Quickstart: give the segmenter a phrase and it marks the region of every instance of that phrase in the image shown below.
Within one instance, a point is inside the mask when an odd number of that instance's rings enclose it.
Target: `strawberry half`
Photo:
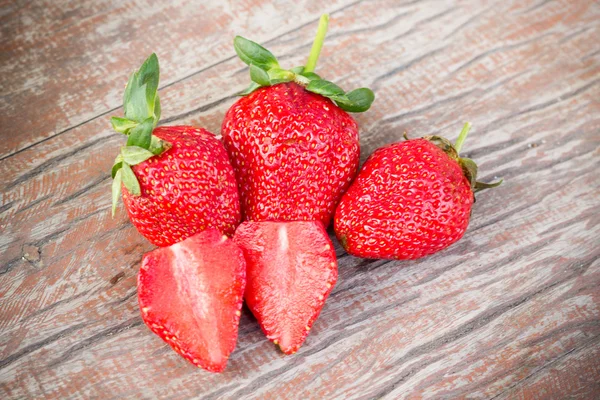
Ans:
[[[243,62],[249,65],[252,83],[243,95],[227,112],[222,124],[222,136],[234,168],[239,186],[242,211],[245,219],[253,221],[282,221],[319,220],[326,226],[330,223],[336,205],[356,174],[359,163],[358,125],[348,113],[367,111],[374,99],[373,91],[366,88],[355,89],[347,93],[335,84],[325,80],[313,72],[324,40],[328,18],[325,14],[321,20],[315,41],[306,65],[288,70],[281,69],[274,55],[259,44],[238,36],[234,41],[235,50]]]
[[[220,372],[224,370],[229,356],[236,346],[238,327],[244,292],[246,263],[241,249],[232,241],[215,229],[209,229],[169,247],[160,248],[145,254],[138,276],[138,300],[143,320],[149,328],[188,361],[211,372]]]
[[[167,246],[187,238],[207,228],[215,228],[225,234],[232,235],[241,218],[238,192],[234,172],[223,144],[211,133],[203,129],[187,126],[155,127],[160,117],[160,103],[157,91],[159,76],[159,68],[157,56],[152,54],[137,72],[133,73],[125,90],[124,103],[125,118],[114,117],[110,120],[115,130],[127,135],[127,145],[122,147],[112,169],[113,183],[113,215],[121,191],[130,219],[139,232],[156,246]]]
[[[245,295],[246,303],[257,319],[267,337],[280,347],[285,354],[294,354],[304,341],[337,280],[337,262],[332,244],[321,223],[316,221],[308,222],[244,222],[237,228],[234,240],[243,250],[247,264],[247,285]]]

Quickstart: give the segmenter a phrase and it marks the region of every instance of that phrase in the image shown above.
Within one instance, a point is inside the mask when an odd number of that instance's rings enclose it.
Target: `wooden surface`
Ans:
[[[3,0],[0,15],[0,231],[0,398],[81,398],[330,399],[404,398],[583,399],[600,398],[600,5],[591,0],[458,1],[362,0],[299,1],[277,4],[266,2],[176,1],[172,2],[100,0]],[[305,62],[320,13],[329,11],[332,23],[317,71],[346,88],[370,85],[378,96],[371,111],[355,116],[361,128],[362,161],[378,146],[401,139],[404,130],[414,137],[435,133],[455,139],[465,119],[475,126],[463,151],[478,162],[483,180],[501,177],[506,181],[500,188],[479,194],[467,234],[459,243],[434,256],[411,262],[362,260],[346,255],[335,241],[341,269],[338,283],[300,352],[286,357],[267,341],[246,308],[242,316],[238,345],[223,375],[206,373],[183,361],[141,323],[136,296],[136,274],[143,253],[153,248],[134,230],[122,208],[113,220],[110,216],[110,166],[123,137],[111,131],[107,116],[120,113],[121,92],[129,74],[153,50],[161,59],[163,124],[194,124],[218,133],[222,116],[248,81],[247,69],[234,55],[231,38],[238,33],[266,44],[288,67]]]

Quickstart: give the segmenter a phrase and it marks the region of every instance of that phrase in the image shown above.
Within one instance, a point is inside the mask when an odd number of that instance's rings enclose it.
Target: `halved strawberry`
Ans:
[[[320,221],[299,221],[297,222],[246,222],[241,224],[236,231],[234,241],[242,247],[247,263],[247,285],[245,295],[246,303],[257,319],[267,337],[280,347],[285,354],[294,354],[304,341],[313,323],[317,318],[337,279],[337,262],[332,244]]]
[[[145,255],[138,277],[138,299],[143,320],[150,329],[170,345],[175,351],[194,364],[212,372],[220,372],[225,368],[229,354],[234,350],[236,344],[240,314],[244,292],[246,263],[241,249],[232,241],[215,229],[209,229],[171,246],[157,249]]]

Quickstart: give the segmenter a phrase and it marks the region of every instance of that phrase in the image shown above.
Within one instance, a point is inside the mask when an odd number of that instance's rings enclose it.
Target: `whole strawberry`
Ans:
[[[328,19],[326,15],[322,18],[312,51],[306,66],[287,70],[281,69],[277,60],[268,50],[253,42],[237,36],[233,44],[240,59],[250,66],[250,73],[253,83],[242,94],[247,95],[234,104],[226,113],[222,126],[222,136],[233,165],[239,185],[243,216],[250,221],[279,221],[318,220],[327,226],[332,218],[336,205],[358,170],[359,156],[358,126],[346,111],[361,112],[369,108],[374,98],[372,91],[363,87],[347,93],[333,83],[323,80],[313,72],[325,35]]]
[[[128,136],[127,145],[121,148],[112,170],[113,182],[113,214],[121,192],[131,221],[141,234],[156,246],[168,246],[209,228],[214,228],[227,235],[232,235],[240,221],[240,206],[234,173],[223,145],[214,135],[204,129],[185,126],[155,127],[160,117],[160,103],[157,93],[159,74],[159,68],[157,56],[153,53],[136,73],[132,74],[125,91],[124,100],[125,118],[112,117],[111,121],[115,130]]]
[[[467,123],[454,146],[443,137],[433,136],[396,143],[378,149],[368,158],[353,184],[342,198],[336,210],[334,226],[337,237],[348,252],[358,257],[392,259],[413,259],[432,254],[449,246],[463,236],[468,226],[475,191],[496,186],[502,183],[486,184],[476,181],[477,167],[472,160],[459,157],[459,152],[470,127]]]

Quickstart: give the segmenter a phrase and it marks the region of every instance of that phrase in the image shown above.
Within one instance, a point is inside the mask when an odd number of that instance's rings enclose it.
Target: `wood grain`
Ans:
[[[600,391],[600,277],[600,73],[600,5],[592,1],[391,1],[301,1],[296,3],[177,1],[167,6],[149,1],[39,1],[4,2],[1,14],[0,113],[0,398],[187,398],[226,399],[515,398],[598,398]],[[455,139],[465,119],[475,126],[463,151],[478,161],[483,179],[505,178],[502,187],[479,194],[468,232],[460,242],[437,255],[411,262],[363,260],[346,255],[335,241],[340,265],[339,281],[304,346],[293,356],[283,356],[266,340],[248,310],[243,312],[237,349],[223,375],[208,374],[184,362],[142,324],[137,306],[135,281],[142,254],[152,248],[131,226],[123,209],[111,220],[109,167],[123,138],[109,130],[108,115],[119,114],[120,93],[130,71],[152,50],[161,57],[163,124],[196,124],[218,133],[223,114],[247,82],[247,70],[235,57],[230,41],[235,33],[266,43],[285,65],[303,64],[321,12],[331,12],[330,32],[317,70],[345,88],[371,86],[378,99],[369,112],[355,116],[361,128],[362,160],[382,144],[400,140],[404,131],[415,137],[435,133]]]

